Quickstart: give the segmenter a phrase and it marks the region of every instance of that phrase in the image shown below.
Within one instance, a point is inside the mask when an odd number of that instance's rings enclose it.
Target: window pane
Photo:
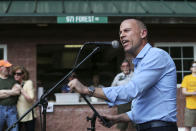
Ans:
[[[64,44],[43,44],[41,45],[37,45],[37,80],[41,82],[45,90],[46,90],[52,87],[66,74],[72,69],[75,62],[76,56],[78,52],[79,48],[64,48]],[[111,49],[111,47],[105,47],[101,49],[100,50],[100,51],[93,55],[83,63],[81,65],[76,71],[77,77],[87,85],[91,85],[91,79],[93,74],[99,73],[100,79],[100,83],[101,83],[106,86],[109,86],[117,72],[118,66],[117,60],[122,60],[124,57],[124,53],[123,49],[118,49],[118,54],[117,52],[115,56],[116,49]],[[79,59],[77,64],[83,60],[94,48],[89,46],[88,48],[84,48],[83,52],[80,53]],[[66,84],[67,84],[67,80],[65,80],[56,88],[55,92],[61,92],[61,87]]]
[[[187,75],[191,74],[191,71],[187,72],[185,72],[183,73],[183,77]]]
[[[181,47],[171,47],[170,50],[170,54],[172,58],[181,58]]]
[[[181,83],[182,81],[182,73],[177,73],[177,83]]]
[[[183,60],[183,67],[184,71],[189,71],[192,63],[193,61],[193,59],[189,59],[191,60]]]
[[[183,57],[186,58],[193,58],[193,47],[183,47]]]
[[[181,60],[174,60],[176,66],[176,70],[179,71],[183,70],[182,69]]]
[[[4,51],[3,53],[3,48],[0,48],[0,59],[3,59],[3,55]]]

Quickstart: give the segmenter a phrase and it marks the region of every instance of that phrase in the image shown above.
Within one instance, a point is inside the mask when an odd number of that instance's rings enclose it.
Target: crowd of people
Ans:
[[[93,85],[87,87],[78,80],[75,73],[69,77],[69,83],[63,87],[61,91],[64,93],[75,92],[98,98],[103,99],[107,102],[109,106],[118,106],[118,114],[113,115],[107,114],[101,114],[104,118],[112,123],[112,125],[117,124],[120,131],[126,131],[129,122],[133,122],[137,131],[178,131],[177,123],[177,116],[176,89],[177,85],[176,68],[174,62],[167,52],[161,49],[152,47],[148,41],[147,37],[148,35],[148,31],[146,26],[142,21],[135,19],[125,19],[120,26],[120,40],[125,52],[131,55],[133,58],[132,62],[134,66],[134,70],[131,70],[130,61],[124,60],[121,65],[121,73],[116,75],[110,87],[105,88],[104,86],[99,83],[99,76],[97,75],[93,76]],[[2,131],[3,124],[6,122],[7,126],[11,126],[17,119],[17,115],[22,116],[24,112],[31,107],[35,99],[35,88],[33,87],[33,83],[29,78],[27,70],[23,67],[19,66],[15,66],[12,71],[12,76],[10,73],[10,68],[13,64],[1,59],[0,64],[0,131]],[[186,98],[185,119],[184,123],[186,131],[191,131],[191,129],[194,125],[196,121],[196,62],[193,62],[190,69],[192,74],[185,76],[181,84],[182,92]],[[27,115],[22,120],[12,131],[18,131],[18,128],[24,128],[29,131],[34,131],[35,119],[35,115],[33,111]],[[104,126],[106,125],[100,121]]]

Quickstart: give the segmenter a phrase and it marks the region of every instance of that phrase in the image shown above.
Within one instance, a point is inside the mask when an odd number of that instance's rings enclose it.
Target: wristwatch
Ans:
[[[89,95],[91,97],[92,97],[95,91],[95,88],[93,87],[88,87]]]

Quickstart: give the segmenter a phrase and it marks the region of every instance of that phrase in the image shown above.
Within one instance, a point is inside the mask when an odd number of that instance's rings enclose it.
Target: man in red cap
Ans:
[[[6,121],[8,127],[9,127],[14,123],[17,121],[17,112],[16,105],[18,97],[20,94],[20,92],[21,88],[19,84],[17,84],[13,77],[9,76],[9,70],[12,65],[12,64],[7,61],[3,60],[0,60],[0,131],[2,131],[3,125]],[[12,131],[18,131],[18,125],[11,130]]]

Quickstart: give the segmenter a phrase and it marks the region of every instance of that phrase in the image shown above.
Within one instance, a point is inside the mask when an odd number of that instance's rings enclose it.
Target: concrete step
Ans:
[[[184,131],[186,130],[182,127],[180,127],[179,126],[178,131]],[[196,131],[196,127],[193,127],[191,131]]]

